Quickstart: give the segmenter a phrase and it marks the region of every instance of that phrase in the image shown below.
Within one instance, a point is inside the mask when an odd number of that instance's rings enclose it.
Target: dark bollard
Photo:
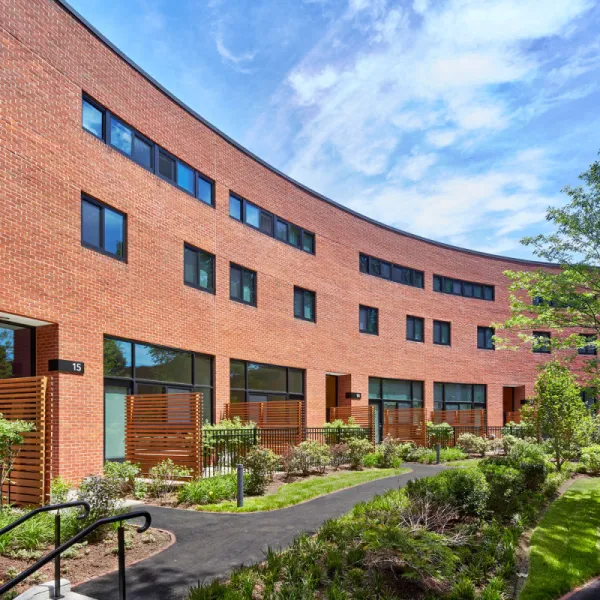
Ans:
[[[244,467],[242,464],[237,464],[237,508],[243,507],[244,499]]]
[[[442,444],[438,442],[436,445],[436,464],[440,464],[441,445]]]

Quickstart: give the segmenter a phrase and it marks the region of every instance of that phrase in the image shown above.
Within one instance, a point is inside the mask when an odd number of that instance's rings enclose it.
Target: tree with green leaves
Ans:
[[[535,385],[535,392],[530,417],[533,421],[536,429],[547,439],[556,463],[557,470],[561,470],[565,460],[575,456],[582,447],[589,444],[595,425],[594,421],[581,398],[580,389],[576,381],[575,375],[565,366],[556,361],[551,361],[541,370]]]
[[[509,271],[505,273],[511,281],[510,290],[511,317],[503,324],[495,325],[498,331],[497,346],[517,348],[526,344],[538,348],[549,345],[552,350],[558,350],[557,356],[568,361],[574,359],[580,349],[586,349],[585,367],[580,380],[585,387],[600,390],[600,367],[594,351],[599,347],[600,333],[600,162],[596,161],[579,177],[585,184],[577,187],[566,186],[562,191],[571,199],[565,206],[548,209],[546,219],[556,227],[554,233],[524,238],[521,243],[532,248],[535,255],[543,260],[560,265],[560,269],[541,268],[528,271]],[[552,331],[551,340],[536,338],[532,331]],[[515,334],[503,340],[502,330]]]
[[[31,431],[35,429],[34,424],[21,420],[6,420],[0,412],[0,507],[3,503],[3,497],[1,491],[4,484],[8,481],[16,459],[24,442],[23,433]]]

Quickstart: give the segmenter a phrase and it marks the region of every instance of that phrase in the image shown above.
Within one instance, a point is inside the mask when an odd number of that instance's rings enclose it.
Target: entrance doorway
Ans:
[[[338,376],[329,374],[326,374],[326,418],[328,422],[331,420],[331,409],[338,406]]]
[[[27,377],[35,375],[35,329],[25,326],[0,320],[0,379],[18,377]]]

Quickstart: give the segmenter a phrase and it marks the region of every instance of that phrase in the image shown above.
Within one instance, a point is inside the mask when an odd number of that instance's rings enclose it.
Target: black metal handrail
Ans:
[[[142,533],[150,527],[151,523],[151,514],[147,511],[136,511],[129,513],[102,518],[96,521],[40,559],[10,581],[2,586],[0,586],[0,597],[57,557],[58,557],[75,544],[81,541],[91,533],[101,526],[116,522],[121,522],[118,531],[118,559],[119,593],[119,600],[126,600],[125,571],[125,541],[123,521],[144,517],[145,523],[137,528],[137,533]]]

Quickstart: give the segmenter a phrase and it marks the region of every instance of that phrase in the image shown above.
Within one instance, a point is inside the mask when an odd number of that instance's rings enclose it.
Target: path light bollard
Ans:
[[[439,441],[436,445],[436,464],[440,464],[441,445],[441,444]]]
[[[237,508],[243,507],[244,499],[244,464],[238,464],[237,467]]]

